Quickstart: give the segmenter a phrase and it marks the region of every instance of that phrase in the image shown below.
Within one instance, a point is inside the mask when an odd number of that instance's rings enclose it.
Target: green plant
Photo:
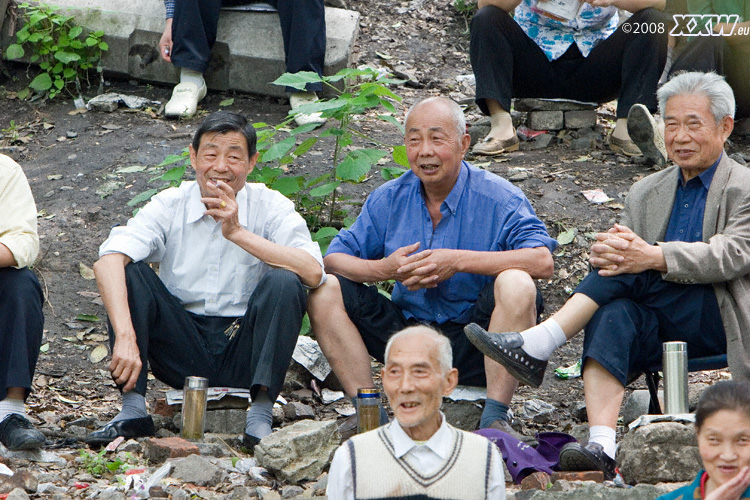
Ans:
[[[3,142],[7,145],[11,145],[17,140],[19,136],[18,132],[18,128],[16,125],[14,120],[11,120],[9,126],[1,130],[3,134]]]
[[[127,464],[136,462],[130,453],[125,453],[125,461],[118,457],[114,457],[111,461],[105,455],[108,451],[104,449],[97,453],[92,453],[80,448],[79,453],[82,459],[80,469],[86,471],[95,477],[100,477],[108,472],[115,474],[126,471],[131,466]]]
[[[31,52],[29,62],[38,63],[42,72],[33,79],[26,90],[18,93],[19,98],[25,98],[32,89],[40,93],[48,94],[52,98],[65,89],[68,84],[75,83],[80,90],[80,78],[88,78],[89,69],[95,69],[101,76],[102,72],[101,59],[102,53],[108,50],[108,44],[101,39],[105,34],[101,31],[95,31],[84,34],[83,27],[75,25],[73,17],[57,13],[55,8],[44,5],[32,5],[28,3],[23,3],[18,6],[24,13],[25,24],[16,33],[16,43],[9,45],[5,55],[9,59],[19,59],[25,57],[27,48]]]
[[[453,6],[455,10],[467,18],[473,16],[477,9],[477,0],[453,0]]]

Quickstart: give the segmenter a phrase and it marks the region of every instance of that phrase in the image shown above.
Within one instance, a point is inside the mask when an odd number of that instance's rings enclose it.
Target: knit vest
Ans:
[[[459,430],[451,426],[452,448],[451,454],[440,468],[429,475],[422,474],[407,463],[394,455],[394,446],[384,427],[354,437],[347,442],[352,466],[354,497],[358,500],[396,499],[405,500],[488,500],[489,477],[492,443],[484,437]]]

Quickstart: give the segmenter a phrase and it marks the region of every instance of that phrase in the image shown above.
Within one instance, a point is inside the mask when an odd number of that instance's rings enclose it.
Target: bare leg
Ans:
[[[593,316],[599,307],[592,299],[585,295],[580,293],[576,293],[555,313],[551,316],[563,330],[568,340],[570,339],[583,329]]]
[[[624,386],[598,362],[590,358],[586,360],[583,373],[584,390],[589,426],[601,425],[616,429],[617,421],[625,390]]]
[[[370,357],[359,333],[356,327],[349,318],[345,309],[338,279],[332,275],[328,275],[326,283],[311,292],[308,299],[307,306],[312,328],[319,343],[334,372],[343,386],[347,395],[351,398],[357,396],[357,388],[368,387],[374,387],[370,364]]]
[[[6,393],[6,399],[11,399],[24,401],[26,394],[26,389],[21,387],[8,387]]]

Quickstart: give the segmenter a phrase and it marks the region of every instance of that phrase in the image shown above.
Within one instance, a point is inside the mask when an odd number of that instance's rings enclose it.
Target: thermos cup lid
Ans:
[[[185,384],[185,388],[190,389],[204,389],[208,388],[208,379],[203,377],[191,376],[186,377]]]
[[[670,342],[663,342],[663,352],[687,352],[687,343],[679,341],[674,341]]]
[[[358,391],[358,398],[380,398],[380,393],[379,389],[375,388],[359,388]]]

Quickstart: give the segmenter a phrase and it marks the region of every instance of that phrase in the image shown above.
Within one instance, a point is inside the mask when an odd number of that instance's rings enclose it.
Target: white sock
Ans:
[[[589,427],[589,443],[598,443],[603,447],[603,451],[611,458],[614,459],[616,450],[616,434],[615,430],[607,426],[599,425]]]
[[[615,127],[612,133],[612,136],[623,140],[631,140],[627,130],[627,118],[618,118],[615,123]]]
[[[556,349],[566,343],[567,339],[562,329],[554,319],[550,318],[539,324],[520,333],[524,341],[522,348],[526,353],[535,358],[542,360],[547,360]]]
[[[202,73],[197,71],[185,68],[181,68],[180,73],[180,83],[188,83],[186,82],[194,83],[200,89],[204,84],[204,79]]]
[[[2,422],[8,415],[13,414],[19,414],[26,417],[24,402],[23,400],[17,399],[6,398],[0,402],[0,422]]]
[[[490,115],[491,129],[487,137],[497,138],[502,140],[509,139],[515,134],[512,121],[512,116],[507,111],[503,111]]]

